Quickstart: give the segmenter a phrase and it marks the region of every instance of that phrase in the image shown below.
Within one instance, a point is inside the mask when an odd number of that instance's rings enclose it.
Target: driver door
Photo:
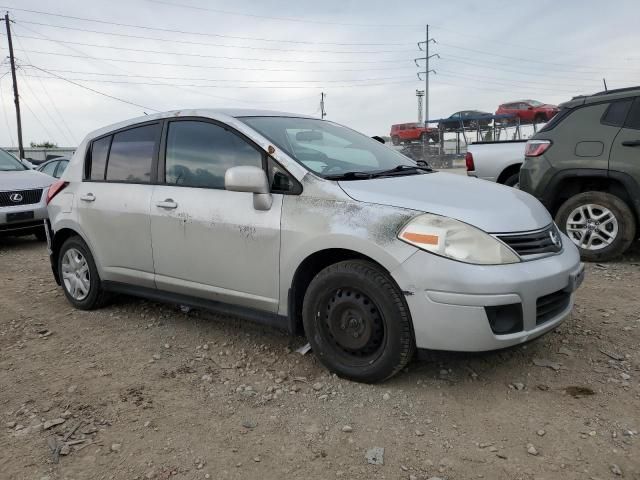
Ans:
[[[224,189],[224,176],[227,169],[235,166],[248,165],[264,168],[265,154],[243,137],[224,125],[203,119],[184,118],[167,122],[160,154],[159,184],[154,187],[151,203],[151,231],[156,285],[158,289],[277,313],[279,293],[280,223],[282,195],[274,194],[272,207],[264,212],[254,209],[252,193],[228,191]]]

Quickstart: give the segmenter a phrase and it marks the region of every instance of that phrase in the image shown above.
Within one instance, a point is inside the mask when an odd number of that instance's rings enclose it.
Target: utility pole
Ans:
[[[14,99],[16,114],[17,132],[19,152],[19,158],[24,159],[25,157],[22,136],[22,130],[20,109],[18,89],[15,66],[15,62],[11,34],[9,15],[7,11],[4,18],[5,19],[10,59],[11,70],[13,83]]]
[[[425,91],[416,89],[416,95],[418,103],[418,123],[422,124],[423,122],[423,112],[422,108],[423,100],[425,93]]]
[[[321,109],[321,118],[324,119],[326,115],[325,107],[325,103],[324,98],[325,100],[326,94],[323,92],[321,92],[320,111]]]
[[[427,23],[425,30],[425,40],[417,43],[420,50],[425,52],[425,56],[414,59],[416,66],[420,66],[418,62],[420,60],[425,60],[425,70],[417,73],[419,79],[422,80],[421,75],[424,75],[425,87],[425,115],[424,122],[426,127],[428,126],[429,116],[429,73],[436,73],[436,71],[430,68],[430,59],[434,57],[440,58],[439,54],[430,54],[429,45],[431,43],[436,43],[435,39],[429,37],[429,26]]]

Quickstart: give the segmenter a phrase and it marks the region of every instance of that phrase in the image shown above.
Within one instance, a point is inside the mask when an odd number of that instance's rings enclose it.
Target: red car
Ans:
[[[407,142],[429,140],[438,141],[438,128],[425,127],[423,124],[417,123],[405,123],[403,124],[398,124],[392,125],[390,135],[393,145],[397,145]]]
[[[538,101],[532,100],[520,100],[500,105],[495,115],[510,114],[519,117],[521,123],[543,123],[549,121],[559,110],[556,105],[544,104]],[[508,119],[506,123],[510,123]]]

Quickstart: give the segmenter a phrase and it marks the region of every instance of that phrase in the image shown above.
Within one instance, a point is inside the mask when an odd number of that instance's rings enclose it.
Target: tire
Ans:
[[[556,222],[559,227],[577,246],[583,259],[594,262],[611,260],[623,254],[629,247],[635,238],[636,230],[636,222],[634,214],[626,203],[617,196],[605,192],[591,191],[578,194],[570,198],[561,206],[556,215]],[[586,230],[588,235],[581,237]],[[610,213],[604,216],[606,210]],[[591,240],[591,246],[586,248]],[[587,226],[581,228],[582,223]],[[613,221],[608,219],[613,216]]]
[[[350,260],[337,263],[327,267],[315,276],[308,288],[303,301],[303,322],[307,338],[320,362],[339,376],[360,382],[373,383],[388,379],[404,368],[415,354],[415,343],[410,313],[402,293],[387,273],[373,263],[360,260]]]
[[[507,177],[503,184],[506,186],[512,187],[514,188],[518,188],[519,184],[519,172],[517,172]]]
[[[47,240],[46,233],[44,227],[35,231],[34,234],[37,240],[43,242],[44,242]]]
[[[538,124],[547,122],[547,120],[546,115],[542,114],[537,114],[534,119],[534,123]]]
[[[398,137],[396,136],[391,136],[392,144],[396,146],[399,145],[400,145],[400,141]]]
[[[58,267],[62,287],[68,301],[75,307],[82,310],[93,310],[101,307],[107,302],[107,294],[104,290],[92,255],[89,249],[83,240],[78,235],[67,239],[63,244],[57,257]],[[88,289],[85,288],[86,292],[76,291],[76,295],[71,291],[76,283],[73,279],[65,281],[63,265],[68,261],[67,252],[73,257],[75,253],[79,253],[84,260],[86,268],[82,267],[82,272],[88,272],[86,278],[83,274],[79,275],[86,279],[87,279]]]

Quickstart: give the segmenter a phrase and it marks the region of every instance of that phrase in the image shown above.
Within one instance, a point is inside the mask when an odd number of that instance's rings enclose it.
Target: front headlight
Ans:
[[[484,265],[507,264],[520,262],[519,257],[503,243],[480,229],[451,218],[430,214],[421,214],[410,221],[398,234],[399,239],[426,251],[445,257],[467,263]]]

